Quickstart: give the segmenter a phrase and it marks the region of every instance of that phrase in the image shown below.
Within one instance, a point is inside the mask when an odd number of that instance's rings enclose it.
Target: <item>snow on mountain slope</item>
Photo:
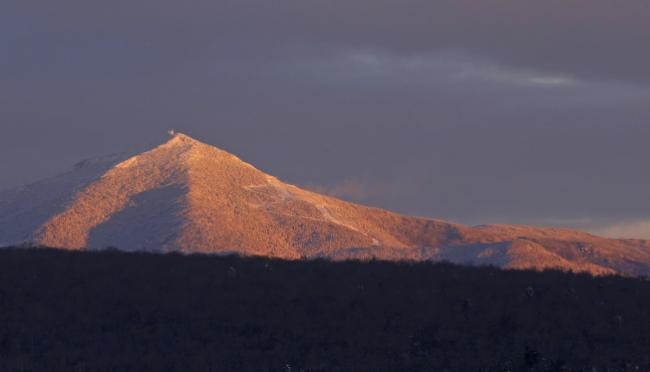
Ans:
[[[379,209],[357,205],[312,192],[287,184],[228,153],[177,133],[166,143],[152,150],[127,159],[117,157],[82,164],[71,172],[27,187],[0,195],[0,242],[31,240],[39,244],[68,249],[98,249],[116,247],[126,250],[173,251],[211,253],[233,252],[296,259],[306,257],[326,257],[334,259],[366,258],[424,260],[443,260],[472,265],[493,265],[509,268],[556,268],[600,274],[619,273],[634,275],[650,275],[650,245],[647,241],[612,240],[570,230],[507,225],[493,225],[470,227],[430,219],[409,217]]]
[[[113,155],[109,156],[85,160],[76,164],[72,170],[63,174],[41,181],[21,187],[0,192],[0,241],[5,245],[14,244],[33,240],[33,232],[42,224],[53,215],[62,211],[67,203],[71,201],[77,192],[81,190],[123,159],[124,155]]]

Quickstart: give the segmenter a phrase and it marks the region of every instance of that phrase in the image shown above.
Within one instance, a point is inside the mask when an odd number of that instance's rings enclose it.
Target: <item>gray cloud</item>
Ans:
[[[45,37],[49,42],[46,50],[63,61],[70,57],[66,54],[57,55],[55,48],[95,48],[97,52],[86,57],[120,63],[119,53],[137,45],[145,53],[131,58],[129,66],[146,65],[148,59],[166,58],[168,63],[197,56],[198,51],[219,47],[249,55],[276,50],[279,46],[297,44],[372,47],[403,55],[425,54],[443,50],[463,51],[507,65],[536,69],[592,79],[610,79],[649,83],[650,49],[645,47],[650,37],[650,4],[644,0],[617,2],[606,0],[552,0],[540,2],[523,2],[516,0],[486,0],[479,3],[470,0],[412,1],[360,0],[266,1],[262,0],[218,1],[194,0],[183,2],[167,0],[119,0],[104,4],[78,0],[65,0],[54,3],[40,0],[10,0],[3,13],[5,43],[20,44],[15,57],[31,58],[29,43]]]
[[[11,0],[2,4],[0,31],[0,188],[18,185],[59,171],[83,157],[147,148],[165,139],[165,131],[173,127],[230,151],[291,183],[310,185],[348,199],[408,213],[450,219],[466,223],[505,222],[556,224],[585,228],[650,218],[650,173],[643,171],[650,156],[650,93],[649,4],[645,1],[610,2],[605,0],[524,2],[512,0],[464,1],[271,1],[254,0],[222,1],[120,0],[112,2]]]
[[[598,235],[616,238],[650,239],[650,220],[646,219],[640,220],[615,222],[608,225],[591,227],[590,232]]]

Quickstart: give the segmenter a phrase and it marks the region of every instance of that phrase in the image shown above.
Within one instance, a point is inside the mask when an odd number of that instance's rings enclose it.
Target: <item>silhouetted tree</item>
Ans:
[[[461,371],[533,371],[650,370],[649,281],[611,276],[594,278],[588,275],[559,272],[505,271],[489,267],[473,268],[442,264],[418,263],[298,261],[290,262],[270,259],[170,254],[125,253],[114,250],[103,252],[75,252],[25,248],[0,250],[0,371]]]

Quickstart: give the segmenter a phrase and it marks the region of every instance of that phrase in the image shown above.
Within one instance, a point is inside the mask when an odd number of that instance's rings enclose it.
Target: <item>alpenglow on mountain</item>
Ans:
[[[127,251],[206,253],[235,253],[294,259],[323,257],[334,259],[373,258],[391,260],[443,260],[470,265],[492,265],[508,268],[554,268],[603,274],[650,275],[650,241],[607,239],[576,231],[556,228],[539,228],[516,225],[488,225],[471,227],[430,219],[405,216],[379,209],[354,204],[289,185],[226,152],[178,133],[167,142],[152,150],[130,158],[109,157],[81,162],[72,171],[56,177],[0,194],[0,243],[7,245],[28,242],[51,247],[75,250],[115,247]]]

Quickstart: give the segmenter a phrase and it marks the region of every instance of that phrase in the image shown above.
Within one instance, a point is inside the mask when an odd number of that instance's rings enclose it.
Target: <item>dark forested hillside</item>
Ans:
[[[113,251],[90,253],[38,249],[34,250],[0,249],[0,371],[452,371],[606,371],[650,371],[650,283],[642,280],[556,272],[506,271],[490,268],[469,268],[444,264],[367,262],[285,261],[251,258],[123,253]]]

